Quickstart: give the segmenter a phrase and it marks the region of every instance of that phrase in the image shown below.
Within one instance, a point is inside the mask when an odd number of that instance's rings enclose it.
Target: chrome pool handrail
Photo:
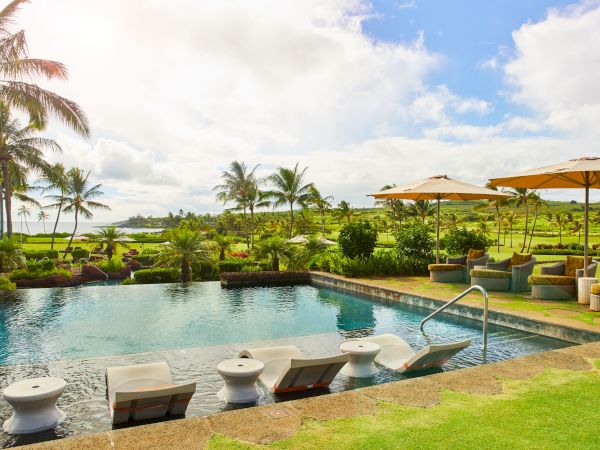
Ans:
[[[431,319],[443,311],[450,306],[456,303],[472,291],[477,290],[483,295],[484,301],[483,324],[483,348],[487,347],[488,327],[488,298],[487,291],[482,287],[478,285],[473,285],[461,293],[453,299],[436,310],[420,322],[420,330],[423,331],[424,324]]]

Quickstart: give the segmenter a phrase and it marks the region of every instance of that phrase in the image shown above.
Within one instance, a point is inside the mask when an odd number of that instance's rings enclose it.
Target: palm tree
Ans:
[[[46,234],[46,225],[45,227],[46,219],[47,221],[50,217],[45,211],[41,210],[40,211],[37,216],[39,222],[41,221],[43,225],[44,234]]]
[[[529,209],[529,205],[532,199],[535,195],[535,191],[525,188],[515,188],[514,191],[507,191],[508,194],[512,196],[511,200],[517,207],[524,206],[525,208],[525,221],[524,238],[521,250],[522,253],[526,246],[527,241],[528,227]]]
[[[268,197],[274,199],[273,206],[276,207],[288,204],[290,211],[290,222],[289,233],[290,239],[293,235],[294,219],[294,205],[298,204],[302,206],[306,204],[310,195],[309,190],[313,183],[304,184],[304,178],[308,167],[306,167],[300,171],[297,162],[293,169],[279,167],[274,174],[267,178],[275,188],[265,193]]]
[[[582,242],[581,241],[581,233],[584,228],[584,226],[581,220],[574,220],[571,224],[570,230],[572,234],[578,234],[578,243]]]
[[[226,235],[216,234],[213,239],[216,245],[219,252],[219,261],[224,261],[226,252],[230,250],[234,243],[233,237]]]
[[[86,219],[90,219],[94,216],[91,210],[97,209],[104,210],[110,210],[109,206],[98,202],[92,199],[100,197],[104,193],[100,190],[101,184],[90,186],[89,179],[90,171],[86,174],[82,169],[76,168],[72,168],[67,173],[67,188],[64,196],[59,196],[55,195],[49,197],[58,202],[50,207],[57,207],[62,203],[64,206],[63,211],[66,213],[74,212],[74,218],[75,222],[74,229],[64,254],[65,259],[78,227],[78,220],[80,215]]]
[[[192,271],[191,266],[193,262],[198,261],[205,262],[210,260],[210,253],[206,244],[205,239],[202,233],[198,231],[193,231],[186,227],[182,227],[168,234],[168,243],[158,257],[159,264],[166,264],[170,266],[179,266],[181,270],[181,279],[182,283],[189,283],[192,279]]]
[[[251,247],[254,248],[255,238],[255,209],[257,208],[266,207],[270,206],[270,201],[268,201],[265,192],[259,189],[259,184],[263,181],[256,179],[254,179],[249,182],[249,187],[247,193],[246,199],[249,211],[250,211],[250,227],[251,243]]]
[[[8,236],[12,237],[12,198],[15,190],[16,178],[24,179],[24,174],[17,173],[31,169],[41,171],[47,168],[47,164],[44,158],[44,150],[61,151],[60,146],[53,140],[34,136],[38,129],[32,124],[22,128],[19,121],[11,118],[7,107],[0,105],[0,152],[0,169],[2,176]]]
[[[216,199],[224,204],[231,202],[236,204],[235,209],[241,209],[243,212],[243,219],[244,231],[247,247],[250,248],[247,219],[248,199],[250,191],[256,188],[257,182],[255,172],[259,165],[256,165],[251,171],[244,162],[233,161],[229,167],[229,171],[223,171],[221,177],[224,181],[223,184],[215,186],[212,191],[217,191]]]
[[[94,237],[93,241],[101,245],[105,250],[105,254],[107,255],[108,259],[112,259],[113,255],[119,245],[127,249],[130,247],[127,243],[121,241],[126,235],[122,232],[118,230],[115,226],[112,225],[101,229]]]
[[[475,207],[476,210],[487,209],[493,209],[495,213],[496,217],[497,231],[497,251],[500,252],[500,239],[502,218],[501,217],[501,207],[508,205],[508,200],[504,198],[498,198],[496,199],[489,199],[483,202]],[[485,185],[487,189],[498,190],[498,188],[489,183]]]
[[[488,236],[490,233],[488,225],[488,217],[483,217],[479,222],[477,226],[479,232],[486,236]]]
[[[408,214],[406,205],[401,199],[393,198],[387,198],[383,199],[379,199],[375,200],[375,205],[384,207],[388,209],[387,213],[391,220],[397,223],[397,228],[401,227],[403,221]],[[392,184],[390,185],[386,185],[381,188],[382,191],[396,187],[396,184]]]
[[[21,217],[21,229],[20,231],[21,235],[21,240],[22,238],[23,231],[22,229],[23,221],[24,219],[25,223],[28,235],[31,235],[28,225],[27,221],[27,217],[31,215],[31,210],[24,205],[22,205],[18,210],[18,216]]]
[[[307,202],[310,205],[315,207],[319,213],[321,221],[321,229],[322,237],[325,238],[325,215],[326,211],[332,207],[331,201],[335,200],[333,196],[323,196],[317,188],[313,185],[311,185],[308,190],[309,194]]]
[[[442,216],[442,224],[444,228],[449,229],[457,228],[462,222],[462,220],[456,214],[452,213],[447,213]]]
[[[271,259],[271,269],[274,271],[279,271],[279,264],[281,259],[292,257],[293,250],[290,244],[289,244],[282,238],[278,236],[275,236],[261,242],[257,246],[257,253],[259,257]]]
[[[416,200],[408,206],[407,211],[407,215],[412,217],[416,217],[421,219],[423,224],[425,224],[426,218],[433,215],[435,211],[435,206],[432,201],[426,200]]]
[[[512,250],[513,244],[513,227],[518,221],[518,216],[516,212],[511,210],[506,214],[505,219],[506,222],[509,227],[510,235],[510,246]]]
[[[548,213],[547,217],[550,223],[554,224],[554,225],[558,226],[559,230],[559,245],[563,244],[562,243],[562,230],[564,226],[573,220],[572,214],[567,212],[567,213],[559,213],[554,214]]]
[[[527,250],[528,254],[530,251],[533,236],[534,236],[539,210],[543,206],[547,206],[547,202],[542,199],[538,192],[535,192],[532,196],[531,200],[531,204],[534,209],[534,218]]]
[[[355,214],[355,210],[350,206],[349,202],[342,200],[334,211],[334,215],[340,223],[345,219],[349,224]]]
[[[74,102],[42,88],[29,80],[39,77],[48,80],[67,80],[67,70],[63,64],[53,61],[29,58],[24,30],[12,34],[9,29],[20,6],[29,0],[12,0],[0,13],[0,108],[5,117],[11,107],[24,112],[28,115],[30,124],[27,128],[42,130],[46,127],[50,114],[75,131],[86,138],[90,134],[87,118],[79,106]],[[8,118],[0,118],[0,164],[2,168],[6,209],[7,231],[10,237],[12,233],[11,210],[11,198],[12,194],[8,172],[8,137],[11,131],[6,128],[9,123]],[[39,147],[41,143],[30,143],[35,147]]]
[[[45,185],[41,188],[43,192],[53,191],[58,192],[60,200],[56,205],[51,205],[47,207],[55,207],[57,210],[57,214],[52,233],[51,245],[51,249],[54,248],[56,232],[63,206],[63,201],[64,195],[67,189],[67,178],[65,168],[62,164],[58,163],[54,165],[47,167],[42,173],[40,180]]]

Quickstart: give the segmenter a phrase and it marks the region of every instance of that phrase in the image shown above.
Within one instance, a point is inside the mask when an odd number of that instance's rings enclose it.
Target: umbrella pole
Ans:
[[[436,264],[440,264],[440,253],[439,249],[440,245],[440,199],[438,196],[437,201],[437,219],[436,240]]]
[[[584,277],[588,277],[588,266],[587,262],[588,258],[588,225],[589,203],[589,183],[587,183],[585,187],[585,195],[584,218]]]

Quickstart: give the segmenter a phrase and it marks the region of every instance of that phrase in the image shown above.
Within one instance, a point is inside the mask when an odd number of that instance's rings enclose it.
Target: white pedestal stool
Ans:
[[[222,361],[217,366],[217,370],[224,380],[225,384],[218,394],[219,398],[229,403],[234,403],[239,404],[256,402],[260,395],[260,391],[256,383],[258,377],[264,369],[264,364],[258,360],[247,358],[237,358]]]
[[[357,378],[367,378],[372,376],[378,372],[378,370],[374,363],[374,360],[377,354],[381,351],[381,347],[377,344],[365,341],[355,340],[357,341],[347,341],[340,344],[340,351],[349,354],[349,362],[342,368],[341,373],[347,376]]]

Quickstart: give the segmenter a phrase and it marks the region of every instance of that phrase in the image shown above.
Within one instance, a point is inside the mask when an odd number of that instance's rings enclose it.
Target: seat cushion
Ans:
[[[591,286],[591,294],[598,295],[600,295],[600,283],[596,283]]]
[[[575,277],[556,275],[530,275],[528,279],[529,284],[536,285],[575,285]]]
[[[429,264],[428,266],[428,270],[431,271],[452,271],[465,270],[466,266],[458,264]]]
[[[485,254],[485,250],[483,250],[469,249],[468,253],[467,254],[467,260],[472,260],[480,258],[484,256]]]
[[[565,276],[574,277],[576,276],[576,270],[584,268],[584,258],[582,257],[573,256],[569,255],[567,258],[565,265]],[[592,261],[592,257],[588,257],[588,266]]]
[[[509,264],[509,268],[513,266],[524,264],[530,261],[532,257],[532,254],[522,254],[515,252],[514,251]]]
[[[470,273],[470,277],[481,278],[485,278],[506,279],[511,278],[512,274],[511,272],[497,270],[487,269],[472,269]]]

